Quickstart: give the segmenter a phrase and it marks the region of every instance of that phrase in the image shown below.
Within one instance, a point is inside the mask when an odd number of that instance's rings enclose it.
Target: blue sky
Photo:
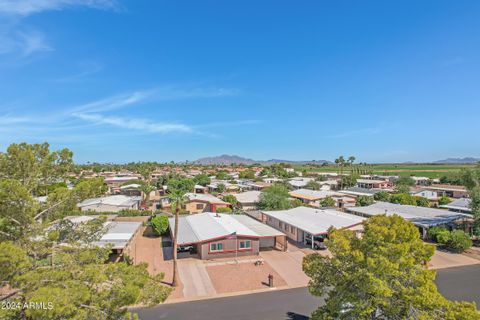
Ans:
[[[282,158],[296,160],[333,159],[339,155],[354,155],[362,162],[429,161],[458,156],[480,156],[480,18],[480,1],[257,1],[39,0],[0,0],[0,151],[13,142],[50,142],[53,148],[70,147],[78,162],[95,161],[107,162],[193,160],[200,157],[223,154],[235,154],[256,159]]]

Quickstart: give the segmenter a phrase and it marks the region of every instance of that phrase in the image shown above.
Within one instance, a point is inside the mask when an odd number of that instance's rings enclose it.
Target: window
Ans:
[[[204,205],[202,204],[196,204],[196,209],[203,209],[204,207]]]
[[[295,228],[292,226],[290,226],[290,232],[293,234],[295,234]]]
[[[285,224],[284,229],[285,231],[289,231],[288,230],[289,225],[287,224]]]
[[[268,217],[268,221],[271,222],[272,222],[272,217]]]
[[[223,251],[223,243],[211,243],[210,246],[210,251],[213,252],[218,252]]]
[[[283,222],[279,222],[279,228],[282,229],[283,227]]]
[[[239,249],[250,249],[251,247],[251,240],[246,240],[244,241],[240,241],[239,244]]]

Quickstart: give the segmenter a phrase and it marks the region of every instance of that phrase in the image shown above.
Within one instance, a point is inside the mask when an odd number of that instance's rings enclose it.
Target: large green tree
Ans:
[[[257,205],[259,209],[264,210],[283,210],[291,208],[292,204],[290,198],[289,192],[286,186],[282,184],[275,184],[265,189],[264,189],[260,195],[259,203]]]
[[[325,297],[325,303],[312,314],[312,319],[463,319],[480,319],[474,303],[452,302],[444,298],[438,291],[434,283],[435,271],[427,269],[426,264],[434,254],[434,247],[423,242],[420,238],[418,230],[413,224],[396,215],[388,216],[381,215],[370,218],[364,223],[364,233],[362,237],[357,237],[354,232],[347,230],[332,230],[326,243],[332,254],[331,258],[315,254],[305,256],[303,263],[303,269],[310,278],[309,289],[312,294]]]

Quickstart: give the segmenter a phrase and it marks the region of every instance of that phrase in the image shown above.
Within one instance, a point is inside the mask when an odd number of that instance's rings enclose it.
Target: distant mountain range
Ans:
[[[255,160],[234,155],[219,155],[221,156],[207,157],[201,158],[192,162],[192,163],[200,165],[228,165],[235,164],[254,165],[252,164],[269,165],[278,163],[295,164],[301,165],[304,164],[316,164],[331,163],[330,161],[324,160],[297,161],[285,160],[278,159],[262,160]]]
[[[480,158],[469,157],[466,157],[462,158],[448,158],[443,160],[439,160],[434,163],[445,164],[471,164],[476,163],[480,161]]]

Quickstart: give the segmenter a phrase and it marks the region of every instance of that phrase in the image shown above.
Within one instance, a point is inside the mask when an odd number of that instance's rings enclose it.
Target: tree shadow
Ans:
[[[307,316],[293,312],[287,312],[287,320],[309,320],[310,318],[311,317]]]

